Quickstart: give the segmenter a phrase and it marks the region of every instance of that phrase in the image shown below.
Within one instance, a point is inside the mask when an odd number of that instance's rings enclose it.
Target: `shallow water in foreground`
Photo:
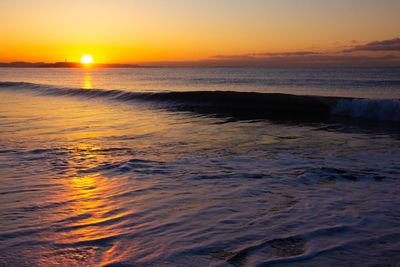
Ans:
[[[305,264],[380,263],[394,264],[398,259],[399,240],[399,189],[398,185],[400,145],[398,133],[374,133],[361,129],[332,124],[275,124],[265,121],[229,121],[186,113],[171,114],[165,111],[130,105],[113,106],[103,101],[55,97],[33,97],[2,92],[0,157],[2,184],[0,195],[1,200],[0,247],[1,262],[12,265],[37,264],[104,264],[122,262],[136,264],[211,265],[215,264],[254,265],[267,262],[299,260]]]
[[[59,96],[38,94],[34,92],[7,89],[0,92],[0,266],[52,266],[56,264],[67,266],[261,266],[266,265],[325,266],[396,266],[400,260],[399,204],[400,198],[400,137],[398,124],[354,119],[309,122],[291,121],[247,120],[165,109],[150,103],[135,101],[128,102],[85,96]]]

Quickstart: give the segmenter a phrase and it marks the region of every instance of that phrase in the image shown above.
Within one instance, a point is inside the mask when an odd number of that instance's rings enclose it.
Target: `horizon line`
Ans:
[[[37,62],[22,61],[0,62],[0,67],[23,68],[92,68],[147,68],[151,67],[155,68],[160,67],[213,67],[269,67],[400,67],[400,58],[395,57],[390,59],[384,58],[363,58],[350,57],[352,58],[336,58],[305,60],[286,60],[282,58],[269,60],[270,61],[260,60],[220,60],[216,59],[183,61],[151,61],[128,63],[94,63],[86,64],[79,62],[71,62],[59,61],[51,63],[39,61]]]

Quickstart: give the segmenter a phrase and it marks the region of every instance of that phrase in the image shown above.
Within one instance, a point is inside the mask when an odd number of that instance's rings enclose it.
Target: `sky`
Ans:
[[[396,0],[222,0],[136,0],[0,0],[0,62],[24,61],[39,62],[78,61],[83,54],[91,54],[97,63],[129,63],[192,62],[198,61],[209,62],[266,62],[312,62],[353,59],[361,62],[366,59],[391,61],[400,56],[400,1]]]

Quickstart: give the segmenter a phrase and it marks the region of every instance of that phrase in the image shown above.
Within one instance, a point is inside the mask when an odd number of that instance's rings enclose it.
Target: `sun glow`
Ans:
[[[94,62],[92,56],[91,56],[87,54],[86,54],[82,56],[81,59],[81,63],[86,64],[90,64]]]

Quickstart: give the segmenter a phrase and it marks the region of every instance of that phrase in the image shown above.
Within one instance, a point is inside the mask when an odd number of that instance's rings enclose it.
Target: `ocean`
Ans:
[[[0,68],[0,266],[199,266],[398,266],[400,257],[400,68],[142,68],[120,69],[24,69]]]

